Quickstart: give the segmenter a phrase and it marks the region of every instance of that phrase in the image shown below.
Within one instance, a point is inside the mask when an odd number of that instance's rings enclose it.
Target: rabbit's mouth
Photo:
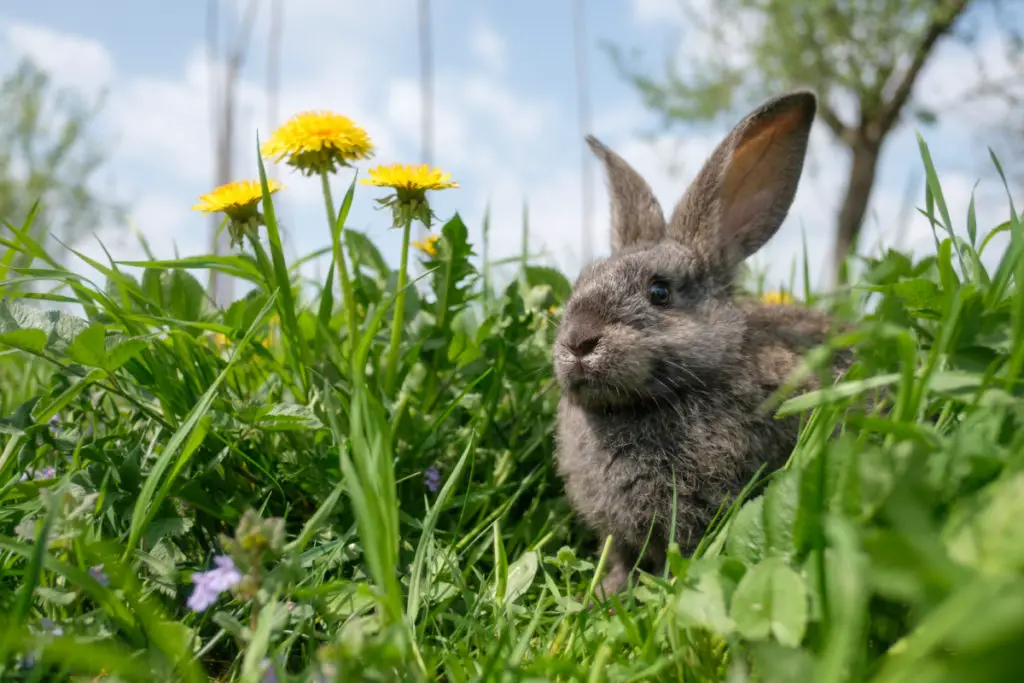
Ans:
[[[620,383],[613,377],[609,377],[604,373],[591,367],[586,363],[579,360],[574,360],[564,364],[559,374],[564,392],[580,405],[592,407],[607,407],[630,402],[635,400],[636,392],[635,388]]]

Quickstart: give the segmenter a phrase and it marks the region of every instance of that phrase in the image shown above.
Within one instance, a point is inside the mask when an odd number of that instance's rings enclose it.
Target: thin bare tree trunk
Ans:
[[[215,171],[217,186],[231,182],[233,170],[235,103],[238,75],[244,62],[248,39],[251,34],[259,0],[250,0],[233,48],[225,57],[223,80],[213,86],[213,95],[211,99],[215,106],[214,127],[216,134],[216,150]],[[210,270],[208,290],[218,306],[226,306],[233,298],[233,281],[228,276],[220,277],[216,270]],[[210,42],[211,62],[216,63],[218,59],[217,48],[217,0],[208,0],[208,38]],[[214,234],[213,247],[214,254],[226,253],[230,248],[230,238],[226,230],[216,234],[222,218],[217,216],[213,225]]]
[[[833,259],[833,285],[841,285],[848,280],[845,264],[846,257],[851,251],[855,251],[876,176],[879,157],[879,144],[869,141],[859,140],[851,146],[852,157],[847,186],[839,213]]]
[[[214,135],[215,156],[214,163],[214,176],[216,184],[226,175],[221,142],[222,137],[221,100],[222,87],[219,73],[213,72],[219,61],[218,39],[219,33],[219,0],[207,0],[207,50],[208,66],[211,70],[210,75],[210,84],[211,122]],[[209,269],[207,292],[219,305],[222,301],[219,295],[220,275],[216,269]],[[221,240],[217,232],[223,217],[218,214],[211,214],[211,222],[212,250],[215,255],[221,252]]]
[[[267,138],[279,123],[281,47],[283,31],[283,0],[270,0],[270,21],[268,29],[266,75],[267,109]],[[284,248],[297,258],[296,246],[290,239],[289,222],[283,205],[288,199],[275,198],[275,211]],[[268,160],[268,174],[272,169],[274,176],[278,175],[278,162]],[[315,263],[317,280],[319,278],[320,258]]]
[[[418,0],[418,26],[421,78],[421,153],[422,163],[432,165],[433,159],[434,112],[433,89],[433,65],[432,42],[430,19],[430,0]],[[426,235],[426,227],[421,224],[419,228],[420,240]]]
[[[579,144],[582,150],[581,161],[581,251],[582,265],[589,263],[593,259],[592,214],[593,192],[592,155],[584,141],[585,136],[591,132],[591,122],[586,34],[585,27],[585,0],[573,0],[573,24],[574,32],[578,112],[580,133]]]
[[[266,74],[268,99],[268,129],[276,128],[279,118],[281,46],[283,29],[283,9],[281,0],[271,0],[271,10],[268,41],[267,66]]]

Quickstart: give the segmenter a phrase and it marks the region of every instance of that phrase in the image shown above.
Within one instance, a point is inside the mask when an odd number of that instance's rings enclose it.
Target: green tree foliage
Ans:
[[[833,0],[715,0],[699,10],[687,0],[680,0],[690,32],[684,38],[723,48],[694,56],[683,65],[670,61],[663,79],[653,78],[625,60],[615,47],[611,55],[627,78],[640,90],[647,106],[664,115],[666,124],[711,120],[723,113],[751,107],[766,97],[799,87],[811,87],[820,97],[819,117],[837,141],[849,151],[849,166],[844,196],[837,217],[833,271],[840,281],[845,280],[845,256],[855,248],[876,176],[879,158],[886,139],[902,122],[915,117],[920,122],[934,122],[942,112],[925,109],[914,97],[915,87],[925,66],[942,41],[957,39],[974,46],[973,20],[984,10],[995,10],[995,25],[1010,33],[1011,62],[1020,58],[1021,4],[1015,0],[858,0],[838,3]],[[982,85],[968,95],[990,97],[1010,88],[1014,83],[989,81],[980,62],[976,65]],[[1024,80],[1024,67],[1017,74]]]
[[[72,90],[55,84],[46,72],[29,59],[23,59],[10,74],[0,82],[0,175],[0,220],[19,226],[38,201],[40,206],[33,224],[33,237],[38,240],[48,232],[69,245],[99,227],[120,224],[121,209],[99,197],[93,186],[93,179],[105,160],[104,152],[91,136],[91,127],[102,100],[86,103]],[[53,249],[54,256],[60,259],[65,250]]]

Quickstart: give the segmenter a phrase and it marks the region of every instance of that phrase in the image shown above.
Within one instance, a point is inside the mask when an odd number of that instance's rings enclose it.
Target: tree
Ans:
[[[0,220],[20,226],[35,203],[39,202],[38,212],[32,226],[32,236],[39,240],[48,232],[69,245],[102,225],[120,225],[121,208],[99,198],[91,186],[91,182],[106,157],[90,137],[90,128],[102,100],[87,105],[71,90],[55,86],[47,74],[28,59],[23,59],[0,84],[0,98],[3,114],[0,118]],[[65,252],[58,250],[55,257],[60,258]]]
[[[626,64],[618,50],[612,47],[612,57],[626,77],[640,90],[646,105],[664,115],[666,123],[706,121],[737,108],[749,109],[765,98],[798,87],[812,87],[820,97],[819,116],[833,136],[848,152],[850,161],[845,191],[837,217],[832,276],[837,284],[846,280],[845,257],[855,249],[874,183],[880,155],[887,137],[908,117],[932,123],[941,113],[922,108],[912,97],[916,82],[941,41],[956,38],[972,45],[970,31],[958,34],[969,6],[981,5],[984,0],[712,0],[703,12],[683,2],[683,11],[703,43],[718,46],[681,68],[670,62],[665,79],[658,82]],[[989,0],[993,10],[1018,9],[1019,0]],[[986,97],[1005,84],[987,82],[973,94]],[[1021,31],[1021,24],[1010,21],[997,25],[1008,31]],[[741,47],[747,59],[738,59],[731,46]],[[979,76],[984,77],[983,68],[978,63]]]

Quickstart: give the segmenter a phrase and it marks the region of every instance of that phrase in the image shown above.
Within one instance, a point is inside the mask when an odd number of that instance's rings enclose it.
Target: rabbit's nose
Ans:
[[[581,359],[592,353],[601,339],[600,335],[592,335],[575,340],[568,345],[570,350],[576,357]]]

